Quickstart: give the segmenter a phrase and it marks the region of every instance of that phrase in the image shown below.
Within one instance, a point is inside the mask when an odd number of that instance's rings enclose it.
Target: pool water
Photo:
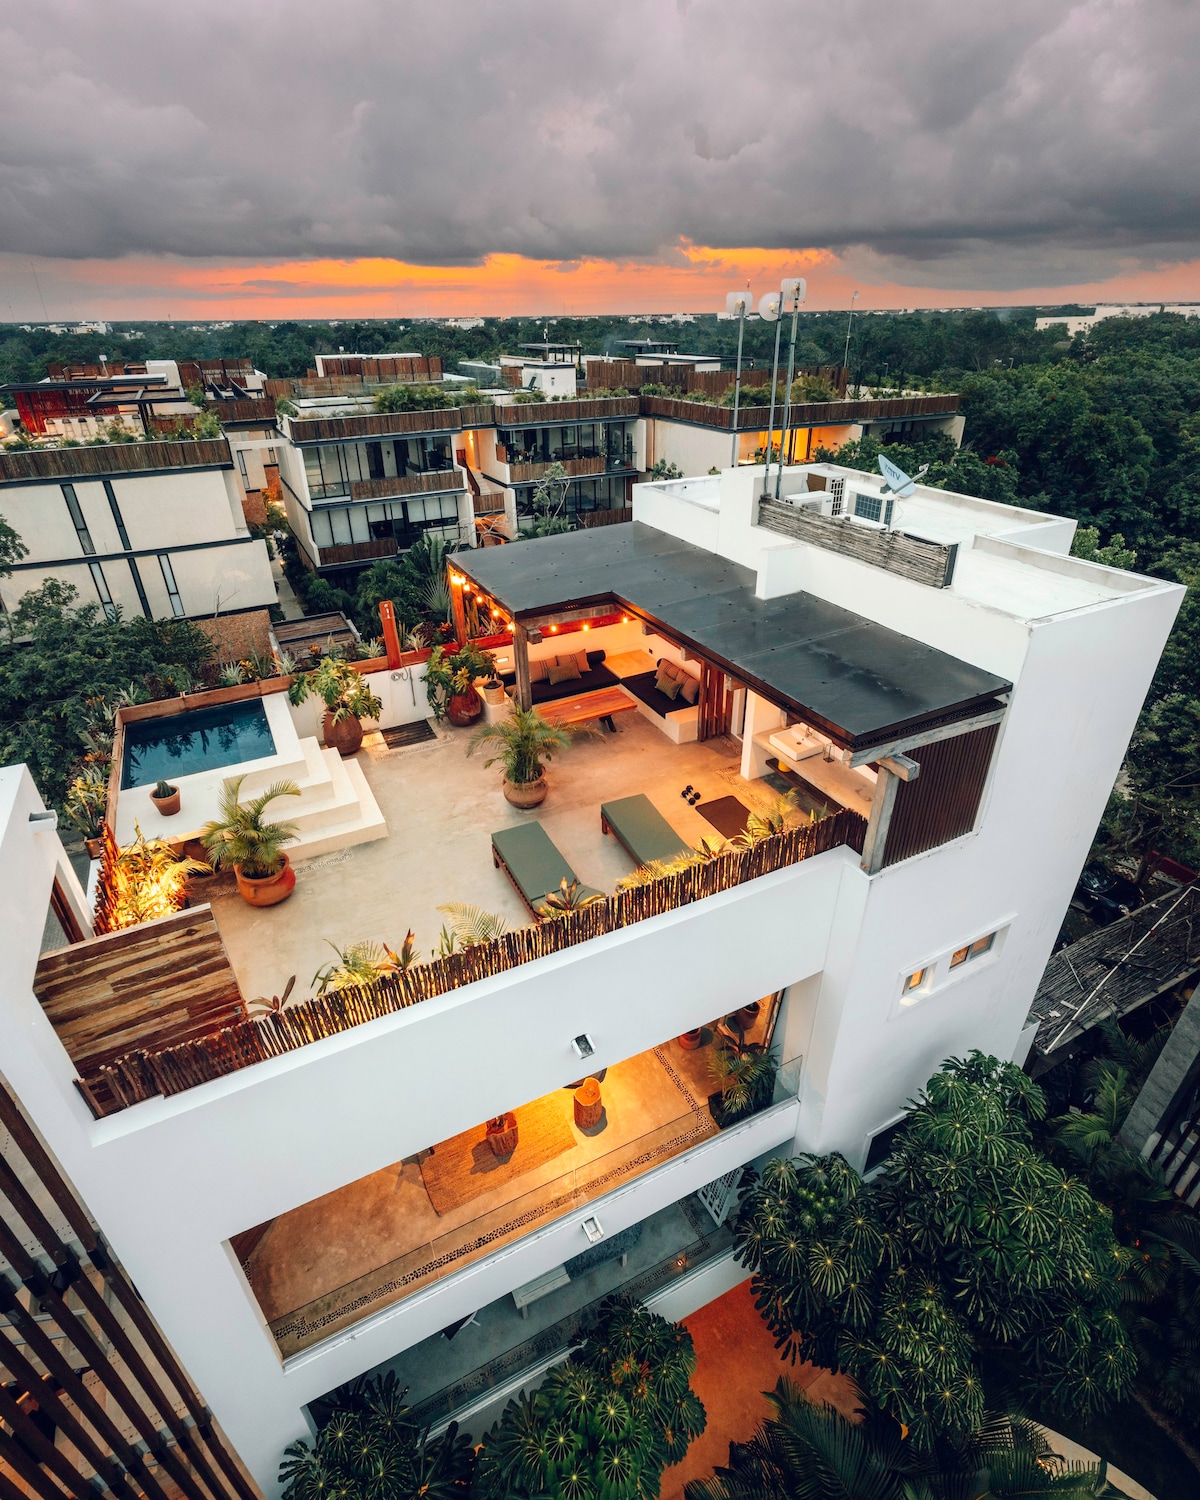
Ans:
[[[275,753],[276,747],[261,699],[189,711],[178,715],[132,722],[125,726],[121,790],[148,785],[269,756]]]

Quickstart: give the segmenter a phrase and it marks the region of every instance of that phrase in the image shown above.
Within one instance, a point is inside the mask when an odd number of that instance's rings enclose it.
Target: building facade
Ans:
[[[12,452],[0,455],[0,512],[29,551],[0,582],[0,600],[10,613],[23,595],[52,578],[73,585],[82,601],[99,603],[106,611],[156,618],[197,618],[269,606],[277,600],[266,542],[250,534],[243,510],[243,495],[227,442],[220,440],[157,441]]]
[[[477,1433],[497,1404],[554,1358],[554,1302],[638,1259],[660,1308],[680,1316],[739,1280],[726,1232],[695,1229],[696,1202],[720,1225],[743,1168],[777,1152],[841,1150],[858,1168],[876,1164],[903,1109],[945,1057],[975,1048],[1023,1061],[1029,1008],[1183,593],[1178,586],[1069,557],[1074,522],[920,486],[899,501],[874,476],[828,465],[796,465],[767,480],[761,466],[635,488],[632,523],[456,554],[452,587],[469,589],[511,626],[503,662],[518,701],[553,701],[548,667],[586,651],[588,674],[607,673],[621,732],[570,751],[543,815],[515,815],[453,735],[399,760],[363,759],[389,826],[348,865],[314,869],[302,898],[253,919],[215,895],[211,907],[241,993],[267,994],[309,963],[340,912],[365,923],[369,909],[420,926],[446,893],[431,874],[520,927],[532,888],[510,834],[546,839],[570,872],[607,890],[665,830],[684,845],[781,789],[806,810],[804,824],[691,899],[616,894],[551,947],[532,929],[502,958],[436,959],[360,1025],[328,1022],[256,1062],[192,1039],[161,1076],[153,1058],[75,1086],[88,1067],[57,1030],[45,964],[61,975],[93,955],[89,939],[39,959],[37,938],[51,905],[87,908],[26,770],[0,772],[0,907],[5,913],[0,1032],[4,1074],[258,1482],[270,1491],[284,1444],[308,1431],[307,1405],[342,1382],[382,1366],[427,1380],[452,1357],[471,1372],[471,1319],[515,1328],[508,1378],[428,1409]],[[702,1049],[752,1032],[778,1059],[772,1092],[730,1119],[704,1098]],[[386,672],[385,726],[426,715],[425,696],[398,671]],[[325,467],[328,438],[296,474],[298,483],[375,484]],[[510,1131],[535,1153],[524,1177],[488,1139]],[[538,1356],[523,1346],[517,1305],[549,1328]],[[575,1092],[582,1076],[599,1078],[606,1115]],[[208,1059],[188,1076],[182,1054]]]

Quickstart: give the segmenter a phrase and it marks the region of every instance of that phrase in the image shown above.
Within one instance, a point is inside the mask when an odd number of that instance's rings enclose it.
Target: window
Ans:
[[[103,607],[106,618],[110,621],[115,621],[117,617],[117,612],[101,566],[98,562],[91,562],[89,567],[94,584]]]
[[[244,453],[240,448],[236,454],[240,475],[244,484],[248,484],[248,476]]]
[[[136,559],[131,556],[127,561],[138,596],[144,617],[148,619],[153,618],[138,567]]]
[[[919,989],[923,984],[928,973],[928,968],[921,968],[906,976],[903,986],[903,993],[907,995]]]
[[[93,556],[96,550],[76,495],[74,484],[62,484],[61,488],[71,520],[84,553]]]
[[[871,1138],[863,1171],[865,1177],[886,1161],[898,1136],[906,1123],[903,1118],[879,1131]]]
[[[951,969],[955,968],[990,951],[994,944],[996,933],[991,933],[965,946],[954,951],[948,964]]]
[[[120,509],[117,501],[112,483],[106,479],[103,484],[120,542],[124,549],[130,550],[131,546]]]
[[[176,583],[171,562],[168,553],[157,554],[173,614],[177,618],[182,618],[185,613],[183,605]]]

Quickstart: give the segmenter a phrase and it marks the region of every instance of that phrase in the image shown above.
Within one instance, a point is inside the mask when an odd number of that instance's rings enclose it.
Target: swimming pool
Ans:
[[[135,721],[125,725],[121,789],[151,785],[162,779],[169,780],[274,755],[276,747],[262,700],[258,699],[199,709],[167,717]]]

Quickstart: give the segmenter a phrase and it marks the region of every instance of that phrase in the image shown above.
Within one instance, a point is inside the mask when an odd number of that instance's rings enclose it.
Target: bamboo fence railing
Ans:
[[[209,1035],[168,1049],[135,1051],[98,1071],[121,1108],[161,1095],[172,1095],[472,983],[701,900],[839,846],[861,850],[867,822],[857,813],[844,809],[818,822],[770,836],[745,849],[730,850],[704,863],[609,897],[583,910],[511,931],[496,939],[379,978],[370,985],[349,988],[242,1021]]]

